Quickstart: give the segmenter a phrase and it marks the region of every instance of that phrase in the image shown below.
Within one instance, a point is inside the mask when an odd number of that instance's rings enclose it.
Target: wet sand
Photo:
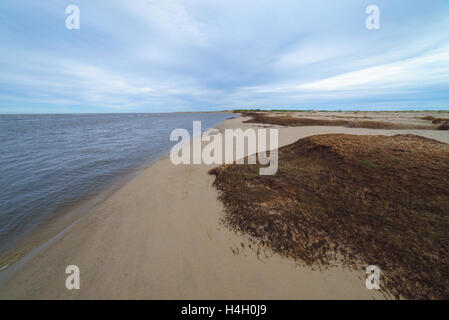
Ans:
[[[365,275],[363,270],[353,271],[338,267],[325,271],[313,270],[307,267],[298,267],[294,261],[274,254],[261,254],[248,247],[248,242],[244,236],[236,234],[220,224],[219,220],[223,210],[222,204],[217,200],[217,192],[212,186],[214,178],[206,173],[216,165],[173,165],[167,156],[149,167],[123,187],[116,191],[90,213],[26,261],[13,273],[0,282],[0,299],[41,299],[267,299],[380,299],[384,298],[379,292],[365,289]],[[426,130],[390,130],[350,128],[326,126],[308,127],[279,127],[279,146],[290,144],[303,137],[325,133],[376,134],[394,135],[400,133],[411,133],[449,143],[448,131]],[[65,286],[65,270],[68,265],[76,265],[80,267],[81,290],[67,290]],[[255,123],[243,123],[244,118],[225,120],[218,129],[259,127]]]

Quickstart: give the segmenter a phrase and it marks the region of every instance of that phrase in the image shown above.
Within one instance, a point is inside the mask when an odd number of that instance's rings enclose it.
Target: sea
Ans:
[[[60,215],[81,201],[123,180],[122,178],[144,168],[167,154],[175,143],[170,141],[170,133],[177,128],[187,129],[192,134],[192,121],[201,120],[203,131],[211,128],[234,115],[222,113],[137,113],[135,114],[66,114],[30,115],[0,115],[0,254],[41,226]]]

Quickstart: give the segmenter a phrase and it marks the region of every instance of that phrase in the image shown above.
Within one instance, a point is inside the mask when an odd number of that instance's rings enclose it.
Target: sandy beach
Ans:
[[[242,299],[385,299],[380,292],[365,288],[365,270],[355,271],[339,266],[323,271],[297,265],[293,260],[274,254],[261,253],[249,247],[247,238],[228,229],[219,222],[223,211],[223,205],[217,198],[218,192],[212,185],[215,178],[207,173],[217,165],[173,165],[167,155],[149,167],[127,184],[115,192],[63,233],[22,264],[0,282],[0,299]],[[339,126],[308,126],[290,127],[270,125],[279,129],[279,147],[285,146],[305,137],[319,134],[340,133],[363,135],[378,135],[413,134],[449,143],[449,135],[447,131],[421,129],[405,129],[401,130],[354,128]],[[360,117],[403,124],[430,126],[429,122],[420,118],[429,113],[354,113],[350,112],[316,113],[302,113],[301,117],[311,117],[325,119]],[[80,270],[81,290],[67,290],[65,286],[65,270],[68,265],[78,265]],[[242,123],[249,118],[240,117],[222,122],[217,128],[247,128],[265,126],[254,123]]]

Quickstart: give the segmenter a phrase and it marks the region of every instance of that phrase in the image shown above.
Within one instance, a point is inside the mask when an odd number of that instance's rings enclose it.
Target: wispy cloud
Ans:
[[[290,89],[321,91],[326,91],[371,89],[386,89],[407,88],[438,84],[444,85],[449,83],[449,47],[445,47],[435,51],[416,57],[397,62],[377,66],[343,74],[317,81],[290,87]]]
[[[206,110],[247,106],[291,108],[306,107],[322,108],[363,107],[449,107],[449,34],[449,6],[446,0],[436,0],[431,3],[403,0],[381,3],[381,30],[371,32],[364,27],[365,9],[372,1],[351,0],[279,1],[264,0],[255,2],[193,0],[147,0],[125,1],[49,0],[44,3],[27,0],[0,2],[0,112],[43,111],[147,111]],[[65,28],[65,7],[70,4],[79,5],[81,12],[81,30],[70,31]]]

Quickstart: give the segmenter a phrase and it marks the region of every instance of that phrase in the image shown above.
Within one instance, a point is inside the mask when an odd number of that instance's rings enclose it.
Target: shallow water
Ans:
[[[99,114],[65,115],[0,115],[0,252],[57,214],[66,206],[74,205],[77,201],[106,187],[131,170],[147,165],[169,152],[171,146],[175,143],[169,141],[170,132],[176,128],[184,128],[192,132],[192,120],[202,120],[202,130],[210,128],[227,118],[230,114],[205,114]]]

